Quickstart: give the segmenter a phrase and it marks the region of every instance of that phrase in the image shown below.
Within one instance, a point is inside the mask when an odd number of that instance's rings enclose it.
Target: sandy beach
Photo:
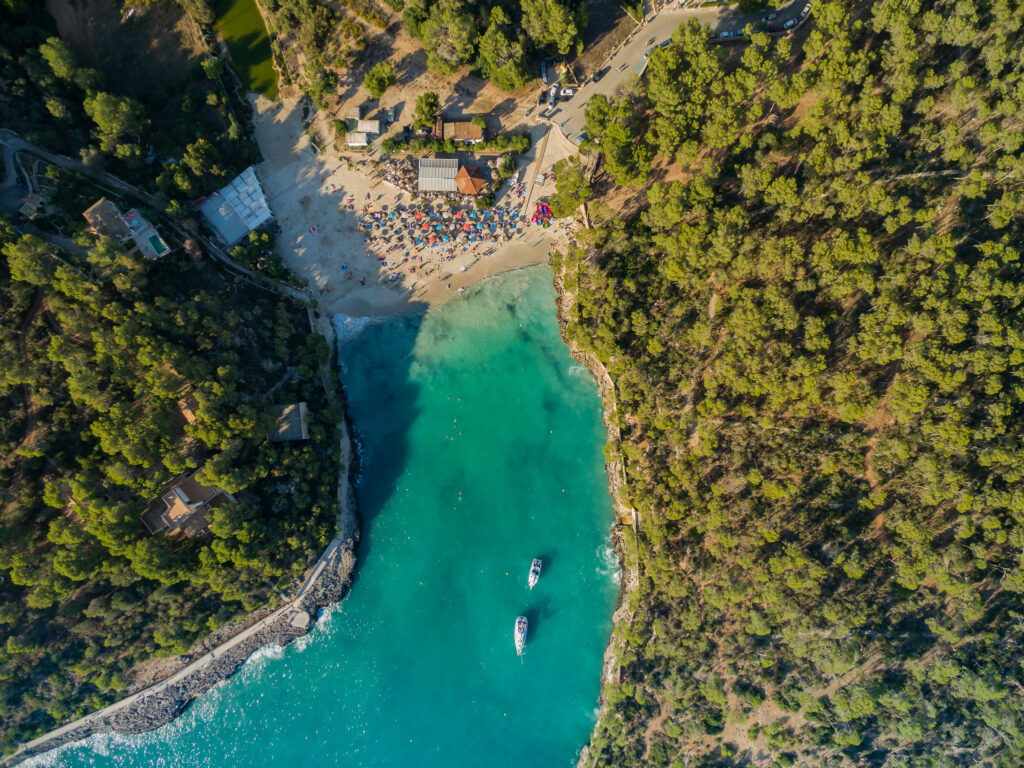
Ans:
[[[463,207],[456,229],[464,242],[452,242],[427,245],[427,232],[419,230],[431,209],[446,227],[456,224],[455,215],[439,198],[412,203],[412,196],[376,173],[372,155],[339,156],[333,148],[317,154],[303,128],[300,105],[293,100],[270,101],[256,97],[255,135],[265,159],[257,168],[272,209],[280,225],[276,248],[291,271],[304,279],[327,317],[342,313],[354,317],[375,317],[418,312],[442,303],[479,280],[517,268],[546,262],[551,248],[564,246],[571,224],[570,220],[553,221],[547,229],[529,221],[537,202],[555,190],[552,177],[537,185],[536,176],[576,149],[556,128],[519,158],[520,192],[506,184],[497,196],[495,211],[484,221],[500,223],[510,235],[505,242],[469,242],[469,207]],[[374,214],[385,220],[392,211],[404,219],[400,235],[388,242],[373,228]],[[535,139],[545,135],[546,127],[534,126]],[[424,236],[421,246],[411,241],[415,234]],[[517,212],[525,221],[509,222]]]

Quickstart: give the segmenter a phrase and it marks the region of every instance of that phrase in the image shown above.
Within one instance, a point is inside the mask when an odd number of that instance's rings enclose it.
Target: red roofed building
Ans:
[[[459,193],[467,195],[477,195],[487,187],[487,181],[477,165],[463,165],[456,174],[455,180]]]

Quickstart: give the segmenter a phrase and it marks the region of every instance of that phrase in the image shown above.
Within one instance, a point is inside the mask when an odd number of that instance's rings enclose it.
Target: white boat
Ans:
[[[532,590],[537,583],[541,572],[542,564],[542,560],[538,558],[534,558],[531,565],[528,578],[528,587]]]
[[[518,616],[515,623],[514,639],[517,655],[522,656],[523,651],[526,639],[528,624],[526,617],[522,616]]]

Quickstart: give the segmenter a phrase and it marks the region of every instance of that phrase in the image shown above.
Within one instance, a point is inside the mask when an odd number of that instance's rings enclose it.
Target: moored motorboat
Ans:
[[[534,558],[529,572],[528,581],[528,585],[531,591],[538,582],[542,566],[542,560],[538,558]]]
[[[528,624],[526,617],[522,616],[518,616],[515,623],[514,639],[517,655],[521,656],[524,648],[526,639]]]

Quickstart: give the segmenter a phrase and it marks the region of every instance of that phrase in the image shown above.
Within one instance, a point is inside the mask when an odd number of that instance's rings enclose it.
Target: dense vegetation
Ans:
[[[622,435],[607,451],[626,465],[625,503],[639,514],[640,534],[625,531],[624,557],[639,555],[639,582],[614,633],[620,678],[606,685],[591,748],[596,764],[614,766],[1012,766],[1024,760],[1024,451],[1022,212],[1024,205],[1024,8],[1018,0],[882,0],[869,4],[816,0],[813,19],[794,39],[755,33],[744,48],[714,47],[706,29],[688,23],[652,59],[644,82],[613,100],[597,98],[588,107],[588,131],[605,169],[591,184],[567,167],[559,177],[559,205],[570,211],[588,195],[595,226],[555,262],[570,298],[568,337],[603,360],[615,383],[613,420]]]
[[[564,56],[571,53],[580,53],[587,16],[585,4],[577,0],[522,0],[518,3],[497,3],[462,0],[441,0],[437,2],[422,0],[391,0],[390,4],[402,13],[404,22],[412,35],[422,40],[429,68],[441,74],[449,74],[462,64],[471,64],[505,90],[514,90],[526,84],[530,78],[525,59],[528,54]]]
[[[183,255],[183,237],[196,225],[191,199],[231,178],[256,152],[232,114],[240,107],[219,84],[217,64],[197,65],[194,77],[179,83],[153,83],[153,99],[143,102],[121,95],[121,82],[83,65],[71,47],[60,40],[41,6],[0,4],[0,124],[53,151],[83,156],[91,167],[106,167],[140,186],[139,198],[121,200],[88,178],[19,156],[49,199],[45,213],[31,223],[11,213],[0,220],[0,644],[0,750],[11,751],[15,743],[112,700],[132,681],[132,667],[147,658],[185,652],[192,644],[245,611],[276,601],[278,592],[292,584],[335,533],[339,414],[322,388],[319,372],[328,354],[325,340],[310,332],[305,308],[294,300]],[[168,480],[198,468],[200,479],[236,495],[237,503],[215,507],[207,530],[194,537],[145,534],[139,515]],[[141,208],[176,250],[155,263],[86,231],[81,212],[103,194],[128,208],[149,191],[154,206]],[[298,443],[268,443],[270,403],[309,403],[311,440]],[[260,260],[273,241],[257,232],[234,251],[238,260]],[[191,424],[179,402],[184,398],[196,418]]]
[[[580,53],[588,15],[583,0],[524,0],[496,3],[473,0],[387,0],[392,9],[400,13],[410,34],[421,41],[430,70],[446,76],[465,64],[509,92],[525,86],[532,76],[528,60],[545,56],[563,56]],[[341,75],[358,66],[374,40],[370,34],[387,28],[387,20],[368,0],[347,0],[340,9],[322,0],[259,0],[268,14],[271,33],[280,38],[274,42],[275,58],[285,71],[289,70],[281,41],[294,41],[302,54],[301,75],[296,78],[320,109],[324,108]],[[368,70],[364,76],[372,97],[379,98],[381,78]],[[293,69],[300,68],[297,57]]]

